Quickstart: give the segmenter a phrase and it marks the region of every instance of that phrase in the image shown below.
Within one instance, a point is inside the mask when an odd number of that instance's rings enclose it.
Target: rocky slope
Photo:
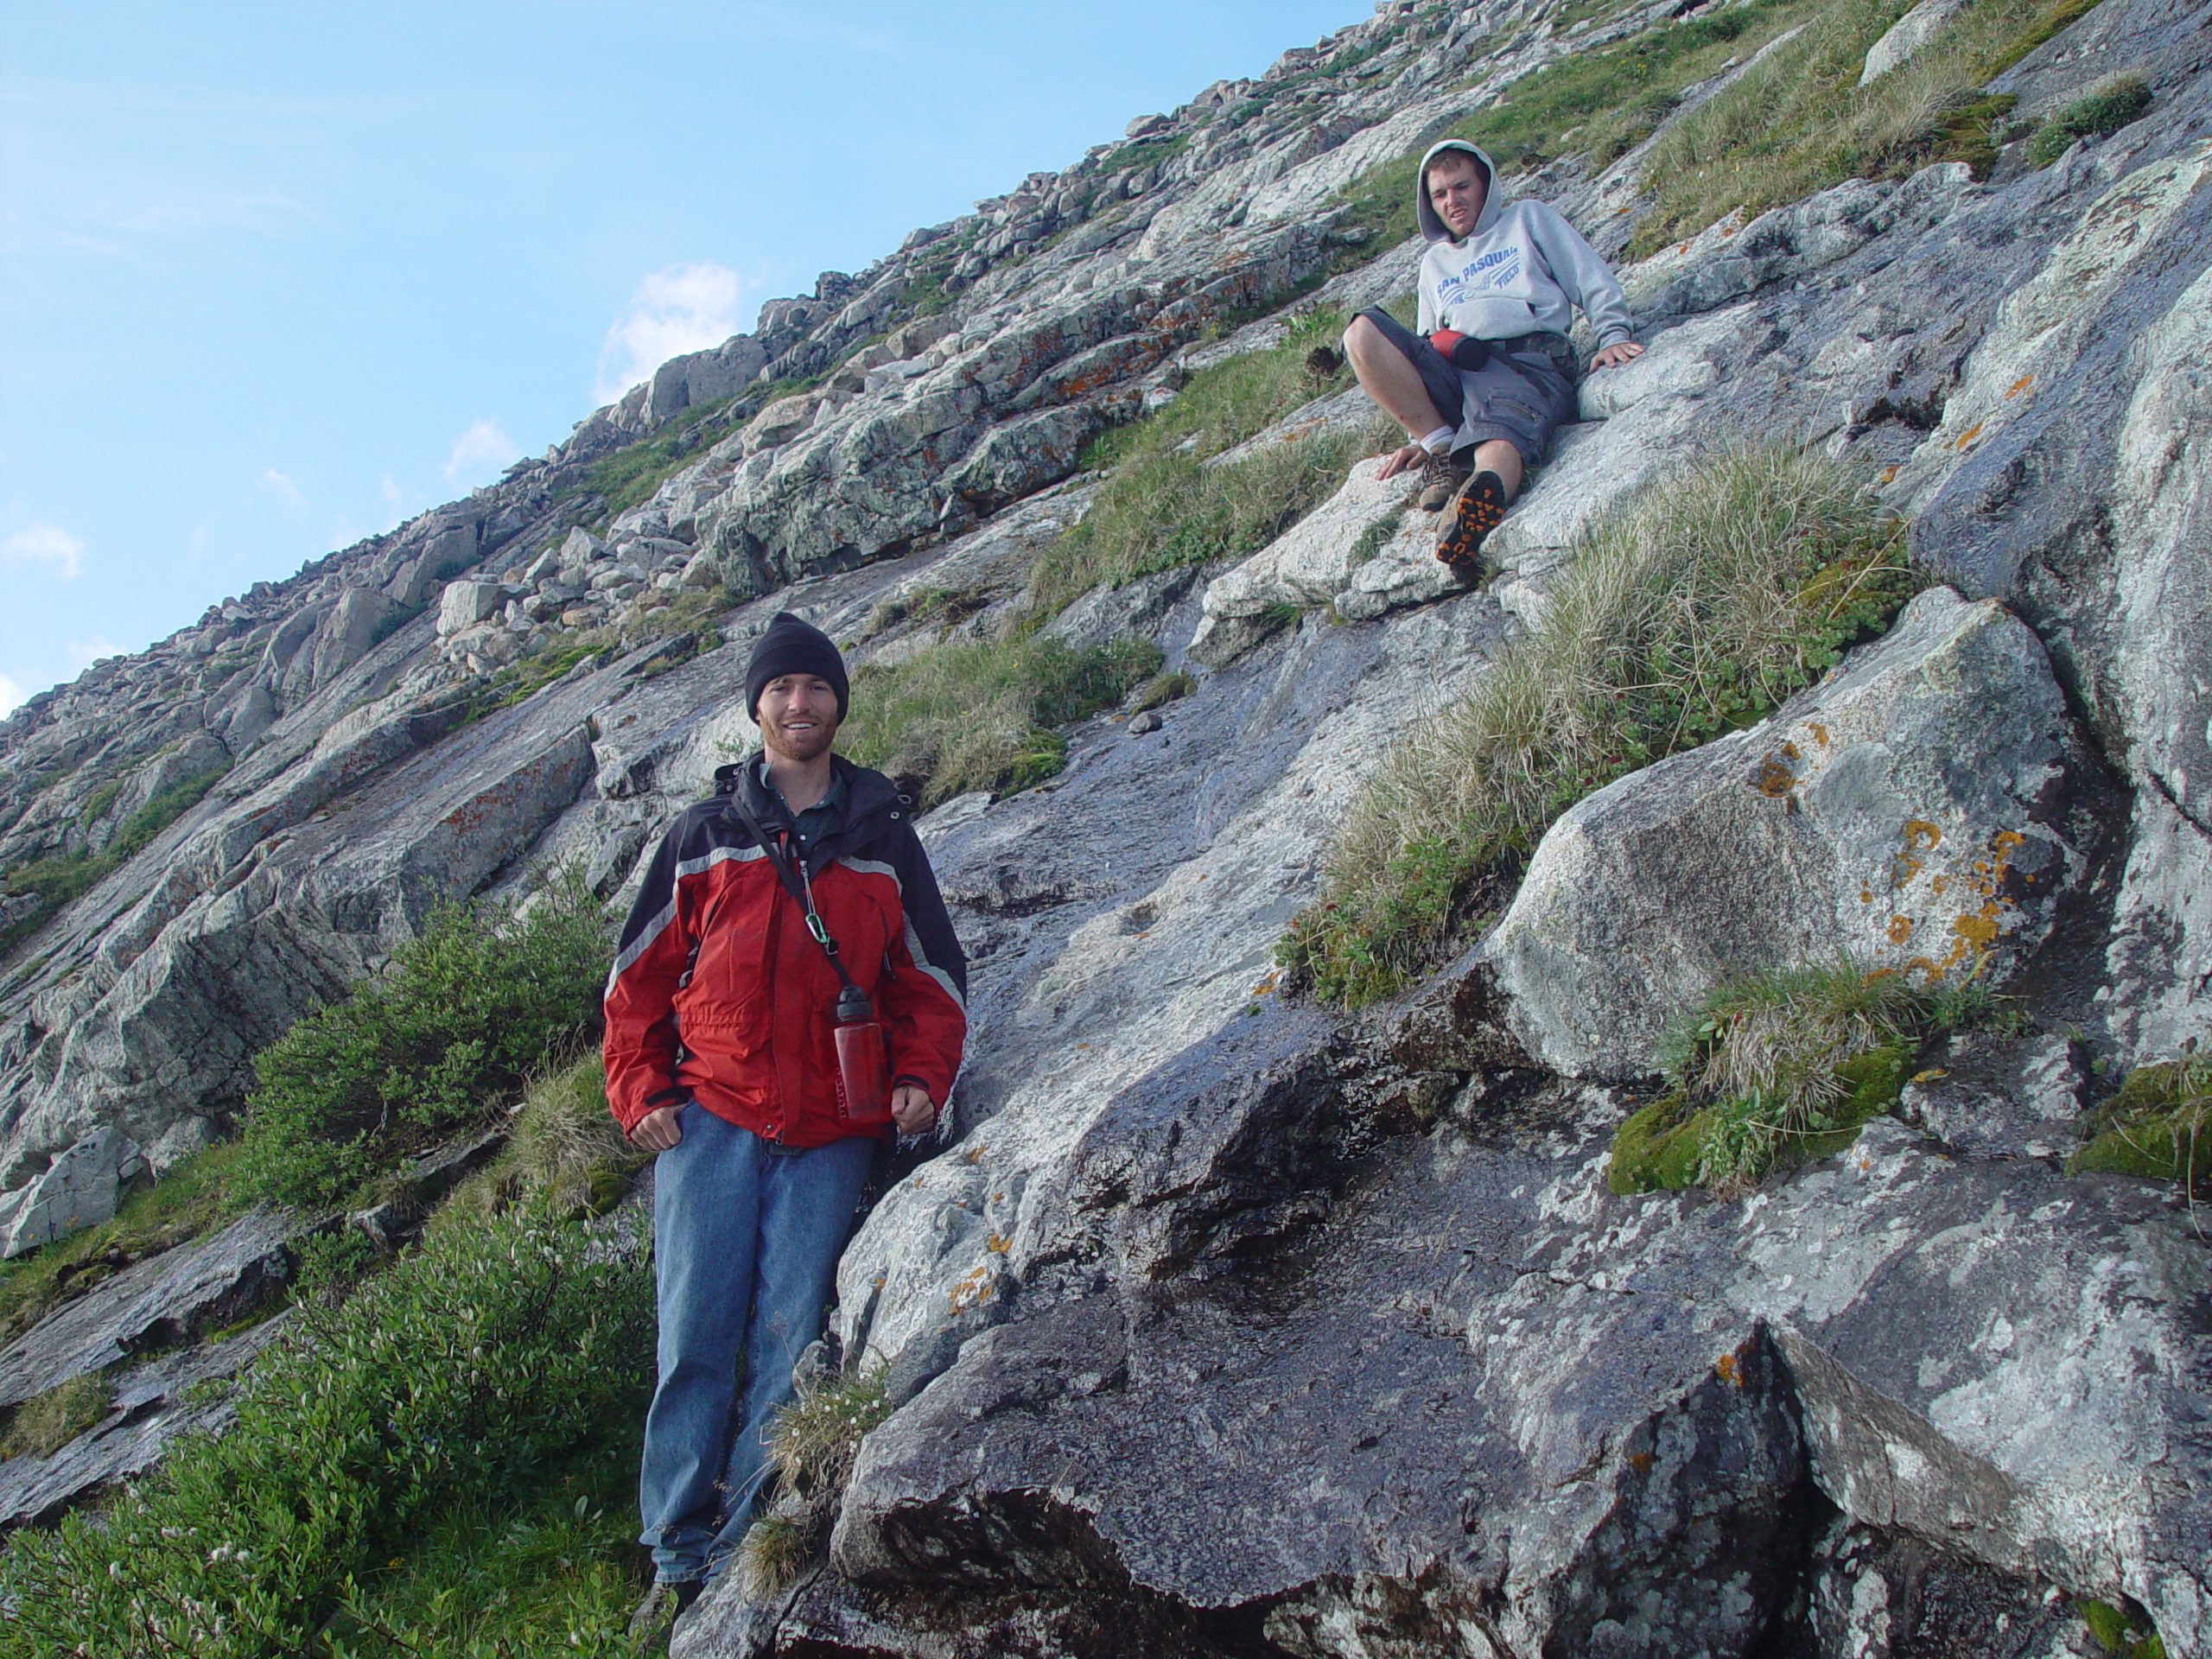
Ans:
[[[2089,1650],[2064,1595],[2139,1603],[2174,1656],[2212,1652],[2206,1244],[2171,1190],[2063,1169],[2103,1077],[2175,1052],[2212,1025],[2212,576],[2207,576],[2212,190],[2206,10],[2160,0],[2107,0],[1999,78],[2027,120],[2120,67],[2145,77],[2150,114],[2035,171],[2010,143],[1985,181],[1952,162],[1724,222],[1624,270],[1648,355],[1585,386],[1585,414],[1493,539],[1501,580],[1461,592],[1372,467],[1262,553],[1089,594],[1048,625],[1077,644],[1142,634],[1197,683],[1160,719],[1089,721],[1046,785],[947,802],[921,822],[974,961],[974,1040],[945,1147],[885,1198],[846,1257],[836,1327],[845,1351],[887,1360],[899,1411],[867,1443],[824,1569],[772,1605],[713,1595],[678,1630],[678,1654],[2046,1654]],[[955,629],[985,634],[1015,614],[1028,565],[1090,503],[1084,442],[1173,396],[1196,367],[1276,340],[1293,301],[1369,304],[1405,291],[1417,248],[1372,246],[1340,192],[1538,67],[1688,10],[1396,5],[907,243],[874,268],[764,308],[756,334],[676,362],[496,486],[226,604],[143,656],[108,660],[0,725],[0,863],[72,859],[97,881],[56,911],[19,896],[0,1007],[0,1227],[19,1251],[107,1213],[120,1187],[222,1130],[257,1047],[373,964],[440,898],[524,892],[532,866],[572,857],[618,902],[653,835],[749,731],[738,701],[747,640],[786,607],[887,663],[936,637],[942,620],[890,620],[923,594],[961,594]],[[1881,639],[1756,728],[1621,779],[1555,825],[1497,927],[1402,1002],[1351,1020],[1276,995],[1272,957],[1361,778],[1408,720],[1477,681],[1589,523],[1706,448],[1781,435],[1826,448],[1880,480],[1935,587]],[[2006,976],[2039,1034],[1963,1034],[1847,1152],[1740,1198],[1609,1192],[1604,1157],[1665,1018],[1726,972],[1851,953]],[[1596,174],[1571,159],[1523,181],[1619,253],[1638,221],[1645,143]],[[1334,397],[1256,441],[1363,421]],[[632,505],[611,494],[644,459],[673,468]],[[1743,67],[1683,91],[1678,122]]]

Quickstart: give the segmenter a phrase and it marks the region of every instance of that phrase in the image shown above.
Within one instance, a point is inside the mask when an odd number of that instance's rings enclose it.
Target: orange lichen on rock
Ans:
[[[1893,944],[1902,944],[1910,938],[1914,925],[1911,918],[1900,914],[1892,914],[1887,927],[1888,937]]]

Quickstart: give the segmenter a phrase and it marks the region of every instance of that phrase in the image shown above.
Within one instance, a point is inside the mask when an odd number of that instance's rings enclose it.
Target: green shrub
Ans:
[[[2180,1182],[2194,1189],[2212,1181],[2212,1058],[2190,1052],[2177,1059],[2144,1065],[2131,1072],[2118,1092],[2098,1107],[2090,1119],[2090,1138],[2069,1164],[2074,1170],[2115,1173]]]
[[[1295,919],[1281,950],[1285,965],[1325,997],[1355,1004],[1389,994],[1440,955],[1465,912],[1504,896],[1522,860],[1560,812],[1615,778],[1758,719],[1835,664],[1847,645],[1883,628],[1918,583],[1902,560],[1896,524],[1878,520],[1872,497],[1834,463],[1802,451],[1726,454],[1691,467],[1586,534],[1554,582],[1541,620],[1504,648],[1468,697],[1412,726],[1363,786],[1348,812],[1318,902]]]
[[[2026,156],[2037,168],[2050,166],[2077,140],[2104,137],[2137,120],[2150,109],[2152,97],[2140,74],[2125,74],[2113,78],[2044,119],[2028,141]]]
[[[41,900],[39,906],[0,932],[0,951],[6,950],[41,927],[58,911],[93,887],[198,802],[228,770],[228,761],[162,789],[124,821],[102,852],[52,855],[7,871],[3,887],[10,897],[34,894]],[[123,787],[120,780],[103,785],[88,798],[79,821],[90,823],[106,813]]]
[[[613,1412],[601,1433],[566,1459],[548,1459],[529,1489],[517,1493],[461,1494],[404,1543],[405,1553],[357,1587],[329,1624],[335,1659],[381,1659],[413,1653],[429,1659],[505,1659],[528,1654],[600,1655],[605,1659],[632,1659],[645,1649],[632,1644],[626,1625],[639,1593],[630,1567],[636,1548],[635,1491],[645,1393],[642,1387],[632,1402]]]
[[[841,729],[841,750],[857,763],[926,781],[922,798],[929,805],[972,790],[1023,789],[1055,774],[1065,762],[1065,741],[1052,730],[1116,703],[1160,666],[1159,648],[1140,640],[1078,650],[1050,635],[1031,634],[1009,640],[943,639],[890,666],[864,664],[852,677],[849,720]]]
[[[507,922],[485,907],[448,904],[434,910],[419,937],[400,946],[385,972],[357,986],[346,998],[300,1020],[256,1058],[237,1187],[245,1198],[296,1205],[334,1202],[370,1175],[460,1129],[489,1121],[518,1094],[530,1073],[571,1052],[594,1033],[609,951],[606,916],[578,874],[572,871],[550,882],[541,901],[518,921]]]
[[[1611,1190],[1622,1194],[1704,1184],[1724,1196],[1752,1189],[1776,1170],[1843,1150],[1868,1119],[1895,1106],[1908,1077],[1913,1054],[1926,1039],[1979,1018],[1989,1000],[1977,985],[1923,986],[1899,974],[1845,963],[1832,967],[1775,970],[1745,976],[1719,986],[1669,1035],[1667,1059],[1674,1090],[1623,1122],[1616,1135],[1607,1175]]]
[[[60,909],[113,871],[121,861],[113,855],[78,854],[48,856],[16,867],[6,873],[4,889],[9,897],[35,895],[41,901],[36,907],[0,931],[0,952],[10,949],[37,931]]]
[[[1819,11],[1805,31],[1669,129],[1652,150],[1642,180],[1656,204],[1637,226],[1629,252],[1640,257],[1738,209],[1747,218],[1849,179],[1899,177],[1933,162],[1963,159],[1981,174],[1995,156],[1989,124],[2010,109],[2014,99],[1982,93],[1986,80],[2089,10],[2097,0],[1974,0],[1907,62],[1864,86],[1858,85],[1866,51],[1906,9],[1910,0],[1845,0]]]
[[[617,1258],[574,1229],[529,1209],[448,1230],[396,1263],[334,1311],[303,1305],[302,1338],[271,1348],[249,1374],[227,1433],[182,1440],[152,1475],[121,1493],[103,1515],[73,1512],[53,1533],[16,1533],[0,1569],[10,1618],[0,1621],[0,1656],[123,1654],[246,1659],[325,1650],[317,1632],[359,1580],[456,1503],[522,1507],[543,1492],[548,1465],[636,1412],[652,1344],[652,1289],[642,1256]]]

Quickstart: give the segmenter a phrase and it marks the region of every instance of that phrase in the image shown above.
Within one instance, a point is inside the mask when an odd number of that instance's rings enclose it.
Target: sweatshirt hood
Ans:
[[[1426,176],[1431,162],[1441,152],[1455,150],[1471,156],[1481,168],[1486,182],[1485,202],[1470,236],[1479,236],[1495,223],[1504,205],[1496,168],[1486,153],[1472,143],[1463,139],[1446,139],[1432,146],[1423,156],[1415,176],[1416,218],[1423,237],[1430,245],[1453,239],[1449,230],[1433,209],[1426,188]]]

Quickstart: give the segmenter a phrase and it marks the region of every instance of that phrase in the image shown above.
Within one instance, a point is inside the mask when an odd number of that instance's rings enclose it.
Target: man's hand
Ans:
[[[937,1108],[925,1088],[914,1084],[900,1084],[893,1090],[891,1107],[895,1123],[903,1134],[918,1135],[927,1131],[936,1122]]]
[[[1410,442],[1385,458],[1377,475],[1378,480],[1386,480],[1402,473],[1422,466],[1429,458],[1429,452],[1421,443]]]
[[[675,1147],[682,1141],[682,1133],[677,1122],[677,1108],[663,1107],[650,1112],[630,1130],[627,1137],[632,1144],[651,1153],[658,1154]]]
[[[1643,354],[1645,348],[1634,341],[1622,341],[1603,347],[1595,353],[1591,361],[1591,370],[1595,371],[1626,362]]]

